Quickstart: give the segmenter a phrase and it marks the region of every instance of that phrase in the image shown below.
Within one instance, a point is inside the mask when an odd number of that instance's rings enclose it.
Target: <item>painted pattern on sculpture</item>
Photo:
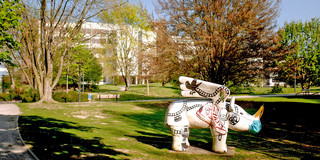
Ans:
[[[226,86],[182,76],[178,79],[182,84],[180,85],[182,97],[200,97],[209,99],[207,100],[181,100],[172,102],[168,107],[165,120],[166,125],[170,127],[173,137],[172,149],[178,151],[186,151],[190,145],[188,141],[189,133],[190,133],[189,128],[210,128],[214,143],[212,147],[213,151],[218,152],[227,152],[226,139],[228,128],[237,131],[248,131],[252,133],[258,133],[261,129],[261,124],[260,119],[263,112],[263,106],[259,109],[257,113],[253,115],[247,113],[239,106],[235,104],[235,100],[233,97],[230,102],[226,102],[226,100],[230,94],[230,90]]]

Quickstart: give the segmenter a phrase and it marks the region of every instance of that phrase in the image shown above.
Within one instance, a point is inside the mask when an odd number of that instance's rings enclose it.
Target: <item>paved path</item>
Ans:
[[[20,135],[17,121],[20,114],[19,108],[16,105],[12,104],[0,104],[0,159],[3,160],[37,160],[37,159],[29,150],[22,140]]]

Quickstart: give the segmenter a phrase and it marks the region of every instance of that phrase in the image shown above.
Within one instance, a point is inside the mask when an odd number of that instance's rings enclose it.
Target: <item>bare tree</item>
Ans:
[[[154,32],[147,32],[145,38],[148,38],[149,40],[150,41],[143,42],[139,42],[139,51],[138,58],[140,71],[139,76],[140,79],[145,80],[145,81],[147,85],[147,90],[146,94],[149,95],[150,88],[149,85],[149,80],[154,76],[156,76],[155,72],[157,69],[158,68],[156,64],[156,46],[155,37],[153,33]],[[156,77],[159,78],[161,77]]]
[[[205,80],[221,84],[225,84],[231,81],[234,84],[240,84],[246,81],[250,81],[266,69],[258,66],[263,66],[265,62],[271,62],[267,59],[276,58],[275,54],[277,49],[279,39],[275,31],[276,24],[275,19],[279,10],[280,1],[276,0],[217,0],[213,1],[193,0],[189,1],[177,0],[159,0],[164,18],[167,19],[167,30],[169,35],[177,37],[176,42],[180,41],[180,43],[175,43],[176,48],[181,49],[178,51],[180,54],[179,60],[183,60],[182,65],[187,72],[186,73]],[[261,63],[252,65],[257,58],[262,59]],[[186,48],[191,45],[192,47]]]
[[[140,34],[143,34],[143,31],[150,29],[147,11],[143,7],[133,3],[128,3],[115,10],[106,11],[100,16],[103,21],[112,24],[116,31],[114,37],[111,42],[107,44],[107,48],[112,48],[110,49],[112,56],[108,59],[116,62],[115,64],[123,79],[126,85],[125,89],[126,91],[130,90],[131,82],[131,76],[137,75],[138,67],[139,61],[138,63],[139,45],[139,40]]]
[[[39,91],[40,101],[53,101],[52,96],[52,92],[58,81],[61,75],[65,57],[73,46],[73,41],[80,31],[82,25],[85,21],[94,17],[98,14],[108,9],[108,5],[116,6],[114,1],[106,2],[108,1],[88,0],[76,0],[72,1],[66,0],[22,0],[23,10],[22,19],[25,24],[21,36],[22,47],[24,46],[18,54],[11,54],[18,63],[31,87]],[[57,65],[58,70],[55,75],[53,71],[55,65]],[[57,59],[59,60],[57,62],[53,61]],[[122,4],[119,2],[118,6]]]
[[[170,35],[167,30],[167,24],[164,19],[160,19],[160,20],[154,22],[153,24],[154,32],[156,35],[155,48],[156,50],[153,55],[152,60],[153,61],[152,66],[152,70],[151,70],[153,75],[156,76],[158,81],[162,82],[162,86],[171,81],[177,78],[182,74],[187,72],[183,72],[183,65],[180,54],[183,47],[176,41],[175,42],[175,37]]]

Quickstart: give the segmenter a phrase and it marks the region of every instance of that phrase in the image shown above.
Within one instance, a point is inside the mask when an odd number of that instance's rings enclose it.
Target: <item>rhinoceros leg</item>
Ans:
[[[226,138],[227,140],[227,133],[223,135],[217,132],[211,127],[210,127],[212,138],[213,136],[213,143],[212,150],[215,152],[222,153],[226,153],[227,151]]]
[[[188,141],[189,133],[189,126],[169,126],[171,130],[173,137],[172,149],[176,151],[186,151],[190,145]]]

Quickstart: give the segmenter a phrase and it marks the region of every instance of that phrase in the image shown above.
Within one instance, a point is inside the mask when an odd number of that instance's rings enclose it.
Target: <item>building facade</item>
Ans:
[[[141,73],[141,68],[142,66],[137,57],[138,53],[142,50],[141,46],[149,44],[155,42],[156,35],[151,31],[146,31],[139,28],[134,28],[128,25],[122,26],[111,24],[91,22],[86,22],[82,25],[81,32],[84,38],[84,44],[90,49],[95,50],[96,57],[100,59],[101,64],[104,69],[103,78],[99,84],[109,84],[116,83],[117,79],[121,79],[123,70],[121,66],[126,65],[126,67],[130,67],[130,71],[131,83],[136,84],[139,82],[138,78]],[[106,60],[114,55],[115,53],[120,58],[116,60],[119,65],[117,65],[113,62]],[[122,58],[130,59],[131,62],[127,62],[122,61]],[[124,63],[133,63],[131,64],[122,64]]]

